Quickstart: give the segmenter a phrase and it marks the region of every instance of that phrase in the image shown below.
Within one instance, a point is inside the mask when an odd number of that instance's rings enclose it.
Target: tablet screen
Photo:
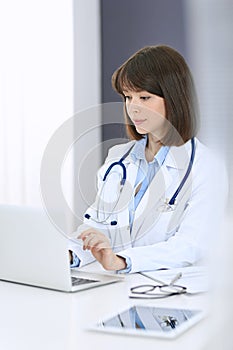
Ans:
[[[203,314],[201,310],[167,308],[163,308],[147,306],[133,306],[126,310],[100,321],[97,327],[100,330],[109,332],[120,333],[136,334],[154,336],[160,336],[166,338],[171,338],[180,334],[189,328],[203,317]]]

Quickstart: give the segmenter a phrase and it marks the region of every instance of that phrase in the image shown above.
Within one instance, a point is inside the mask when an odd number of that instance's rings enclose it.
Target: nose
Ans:
[[[138,113],[140,111],[140,107],[136,104],[133,104],[131,109],[133,113]]]
[[[137,102],[133,101],[132,101],[128,107],[128,110],[130,113],[137,114],[140,112],[140,106]]]

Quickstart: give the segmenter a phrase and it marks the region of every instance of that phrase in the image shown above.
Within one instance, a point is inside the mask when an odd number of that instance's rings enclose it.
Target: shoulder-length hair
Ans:
[[[134,91],[146,91],[164,98],[166,114],[166,118],[171,126],[161,142],[165,145],[169,146],[173,145],[177,146],[182,144],[196,135],[198,126],[198,107],[196,94],[192,76],[188,66],[183,58],[177,51],[170,47],[162,45],[156,46],[148,46],[138,51],[132,56],[115,71],[112,77],[112,86],[123,98],[125,103],[123,91],[127,90]],[[139,140],[144,137],[137,132],[129,117],[124,102],[124,109],[127,135],[130,139]]]

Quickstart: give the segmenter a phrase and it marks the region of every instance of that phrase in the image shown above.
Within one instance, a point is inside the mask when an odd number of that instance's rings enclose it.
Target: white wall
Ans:
[[[91,202],[94,194],[96,170],[100,165],[100,148],[96,147],[101,142],[100,127],[100,108],[96,107],[100,102],[100,20],[99,1],[87,0],[43,0],[39,1],[21,0],[14,0],[4,1],[0,0],[0,97],[0,203],[41,206],[41,196],[49,198],[49,207],[57,207],[63,211],[74,210],[80,219],[87,203]],[[95,150],[88,168],[80,169],[87,154],[93,147]],[[86,180],[82,183],[85,199],[81,200],[79,181],[76,176],[81,171]],[[56,140],[57,144],[53,150],[53,155],[49,158],[50,145],[59,129],[62,137]],[[44,158],[48,159],[43,172],[45,181],[42,189],[40,180],[41,162]],[[65,198],[65,203],[56,202],[56,193],[61,191]],[[63,146],[68,148],[58,169],[56,163],[64,150]],[[91,110],[90,118],[83,117],[82,113]],[[88,138],[86,133],[95,126]],[[73,213],[70,212],[68,216],[71,222]],[[56,183],[58,192],[54,186],[54,193],[52,187]],[[69,124],[69,129],[64,128]]]
[[[85,210],[94,200],[96,192],[96,173],[101,164],[101,154],[102,150],[101,141],[101,65],[100,8],[100,4],[99,0],[74,0],[74,83],[74,108],[75,112],[74,119],[74,131],[77,137],[73,148],[75,161],[74,168],[74,209],[79,224],[81,221]]]
[[[73,16],[71,0],[43,0],[39,1],[21,0],[0,1],[0,45],[1,49],[0,62],[0,144],[0,202],[17,204],[40,205],[40,162],[45,148],[49,139],[58,126],[73,114]]]

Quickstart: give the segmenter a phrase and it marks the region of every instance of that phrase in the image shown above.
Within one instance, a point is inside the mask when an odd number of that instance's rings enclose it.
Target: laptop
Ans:
[[[40,287],[67,292],[75,292],[116,282],[123,280],[122,276],[102,273],[91,273],[70,268],[67,238],[59,232],[49,219],[46,213],[42,210],[22,206],[0,205],[0,280]]]

